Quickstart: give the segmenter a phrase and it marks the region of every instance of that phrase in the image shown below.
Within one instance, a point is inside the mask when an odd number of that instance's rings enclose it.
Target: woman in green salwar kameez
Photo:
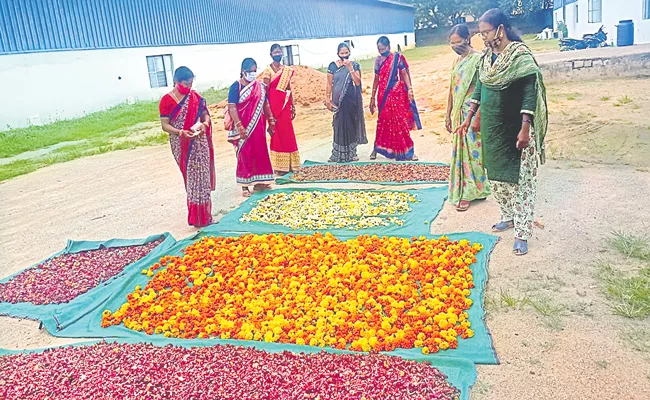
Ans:
[[[446,128],[453,136],[453,144],[448,201],[456,206],[458,211],[466,211],[470,206],[471,201],[484,199],[490,194],[490,190],[485,169],[483,163],[483,152],[480,131],[480,122],[478,116],[466,134],[453,133],[462,123],[467,118],[471,105],[471,101],[475,88],[478,76],[478,68],[481,58],[481,54],[472,48],[470,31],[466,25],[462,24],[453,27],[449,37],[451,47],[459,56],[452,69],[447,111]]]
[[[532,236],[536,196],[538,167],[545,162],[544,143],[548,120],[545,89],[539,67],[531,51],[513,30],[507,16],[497,9],[491,9],[479,19],[479,28],[487,47],[479,66],[479,76],[468,117],[458,130],[462,133],[467,131],[480,105],[481,119],[481,129],[484,151],[484,162],[494,196],[500,207],[502,218],[492,229],[495,233],[515,228],[515,241],[513,250],[516,255],[528,254],[528,241]]]

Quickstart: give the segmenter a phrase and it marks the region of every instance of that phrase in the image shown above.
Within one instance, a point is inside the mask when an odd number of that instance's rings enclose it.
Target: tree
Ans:
[[[510,15],[527,16],[539,11],[553,8],[553,0],[499,0],[499,8],[506,13]]]
[[[501,0],[427,0],[423,1],[417,0],[410,1],[416,8],[416,25],[418,29],[429,28],[437,26],[445,26],[454,24],[460,17],[467,16],[472,16],[477,18],[488,9],[498,7]]]

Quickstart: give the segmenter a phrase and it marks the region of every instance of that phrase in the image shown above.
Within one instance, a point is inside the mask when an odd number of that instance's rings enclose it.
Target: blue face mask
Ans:
[[[274,62],[280,62],[282,60],[283,56],[281,55],[273,55],[272,58]]]
[[[385,52],[379,54],[384,57],[388,57],[391,53],[390,54],[390,50],[386,50]]]

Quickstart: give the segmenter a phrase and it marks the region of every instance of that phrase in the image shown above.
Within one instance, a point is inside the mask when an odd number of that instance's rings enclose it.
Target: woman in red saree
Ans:
[[[186,67],[180,67],[175,71],[174,78],[175,87],[171,92],[162,97],[159,107],[162,129],[168,134],[172,152],[183,176],[187,195],[188,217],[188,224],[193,226],[200,227],[206,226],[212,223],[211,206],[211,191],[215,190],[216,182],[212,136],[212,126],[206,102],[197,92],[191,89],[194,77],[192,71]]]
[[[268,91],[268,98],[272,114],[277,121],[270,141],[270,156],[274,171],[280,176],[300,168],[300,157],[292,121],[296,116],[291,89],[291,80],[295,71],[290,67],[281,64],[283,54],[280,44],[274,44],[271,48],[271,56],[274,62],[264,70],[262,77]]]
[[[391,53],[389,39],[384,36],[378,39],[377,46],[380,54],[375,63],[375,79],[373,85],[370,110],[373,115],[379,109],[374,150],[371,155],[370,159],[376,159],[377,152],[388,158],[400,161],[405,160],[417,160],[414,151],[414,143],[410,136],[410,131],[416,129],[422,129],[414,99],[412,84],[409,71],[409,66],[404,56],[399,53]]]
[[[187,197],[187,223],[193,226],[200,227],[210,225],[212,221],[212,200],[209,195],[215,188],[217,180],[214,168],[214,151],[212,145],[212,124],[206,103],[204,98],[192,89],[194,75],[188,67],[179,67],[174,73],[175,88],[162,98],[159,105],[162,129],[169,134],[169,140],[175,160],[183,175]]]
[[[252,58],[247,58],[242,62],[241,78],[231,86],[228,97],[228,111],[233,123],[232,129],[228,131],[228,141],[234,145],[237,158],[236,180],[238,184],[242,186],[242,193],[245,198],[250,196],[249,184],[254,184],[254,190],[267,189],[274,180],[273,169],[270,159],[266,139],[266,123],[268,118],[269,124],[268,131],[271,135],[276,122],[272,115],[266,96],[266,90],[264,85],[256,80],[257,72],[256,62]]]

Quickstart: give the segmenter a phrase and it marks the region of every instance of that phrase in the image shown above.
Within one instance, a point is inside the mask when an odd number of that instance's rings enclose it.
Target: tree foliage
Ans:
[[[416,8],[416,26],[420,29],[441,26],[453,25],[461,16],[470,16],[477,18],[487,10],[493,8],[499,8],[511,15],[517,15],[526,16],[543,9],[548,9],[553,7],[553,0],[411,0],[411,2]]]
[[[527,16],[538,11],[553,8],[553,0],[499,0],[499,8],[505,12],[511,15],[516,15]]]

